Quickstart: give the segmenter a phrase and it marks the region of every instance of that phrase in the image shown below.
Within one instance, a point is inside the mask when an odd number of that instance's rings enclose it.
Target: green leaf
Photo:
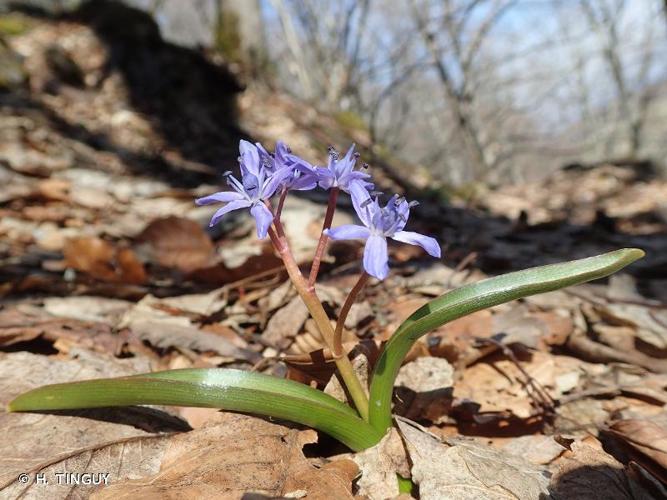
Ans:
[[[20,395],[8,404],[9,411],[39,411],[137,405],[141,404],[210,407],[262,415],[296,422],[325,432],[356,451],[370,447],[380,440],[381,434],[360,418],[353,409],[330,396],[300,383],[257,373],[230,369],[182,369],[109,379],[100,379],[43,386]]]
[[[387,343],[375,367],[370,390],[370,411],[369,420],[372,426],[383,433],[391,426],[391,401],[395,379],[405,356],[418,338],[446,323],[477,311],[527,296],[555,290],[607,276],[617,271],[645,255],[641,249],[623,249],[589,258],[563,263],[548,265],[511,273],[487,279],[455,289],[433,300],[420,308],[407,319],[396,331]]]
[[[399,494],[412,494],[415,486],[410,478],[405,478],[398,474],[396,474],[398,483],[399,490]]]

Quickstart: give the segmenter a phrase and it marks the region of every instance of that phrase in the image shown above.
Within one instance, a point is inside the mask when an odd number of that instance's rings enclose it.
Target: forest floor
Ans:
[[[0,18],[7,46],[0,45],[0,57],[16,57],[19,84],[0,94],[0,347],[0,427],[0,490],[5,498],[221,498],[276,498],[385,498],[398,496],[396,473],[413,479],[422,498],[531,498],[637,498],[661,498],[667,494],[667,182],[646,163],[621,162],[565,167],[540,181],[487,190],[471,200],[438,196],[419,175],[401,176],[409,167],[373,156],[368,135],[293,99],[240,80],[197,52],[170,45],[154,33],[150,20],[133,17],[120,35],[100,13],[82,12],[78,17],[58,20],[15,14]],[[365,453],[349,453],[324,435],[287,424],[211,409],[160,407],[30,414],[7,414],[3,407],[17,394],[43,384],[188,367],[231,367],[258,371],[330,388],[331,363],[303,361],[319,347],[316,330],[267,241],[256,240],[252,218],[239,214],[207,230],[212,208],[194,206],[194,198],[219,190],[223,172],[236,164],[238,139],[248,137],[271,145],[280,138],[313,163],[322,163],[329,143],[343,149],[355,141],[384,192],[397,191],[419,201],[410,228],[436,237],[443,245],[444,260],[435,261],[413,246],[390,246],[392,273],[384,282],[371,281],[345,323],[344,340],[350,347],[362,340],[370,362],[398,325],[422,304],[456,286],[507,271],[597,254],[621,247],[640,247],[648,256],[608,280],[524,299],[454,321],[425,336],[412,351],[399,376],[396,403],[400,429]],[[309,266],[325,211],[325,194],[288,198],[283,219],[300,265]],[[331,312],[339,309],[357,278],[362,247],[352,242],[332,245],[323,265],[318,292]],[[109,472],[109,486],[58,484],[57,472]],[[342,198],[335,224],[353,221],[350,201]],[[44,474],[50,484],[17,482],[19,473]]]

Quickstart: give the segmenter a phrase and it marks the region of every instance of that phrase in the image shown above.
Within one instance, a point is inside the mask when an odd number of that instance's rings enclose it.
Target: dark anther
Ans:
[[[369,164],[365,162],[364,163],[363,162],[361,166],[363,169],[367,169],[369,168]]]
[[[327,149],[328,152],[332,159],[337,160],[339,157],[339,155],[335,148],[333,146],[329,146]]]
[[[353,156],[354,156],[355,159],[357,159],[362,155],[358,152],[355,152]]]

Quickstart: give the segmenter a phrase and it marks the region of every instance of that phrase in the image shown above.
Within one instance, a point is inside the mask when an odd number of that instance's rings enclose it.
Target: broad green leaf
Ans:
[[[455,289],[433,300],[420,308],[407,319],[396,331],[387,343],[375,367],[370,390],[370,424],[383,434],[391,425],[391,400],[395,379],[404,358],[416,340],[420,337],[446,323],[477,311],[527,296],[555,290],[607,276],[617,271],[645,255],[641,249],[622,249],[616,251],[584,259],[532,268],[487,279]]]
[[[91,380],[43,386],[20,395],[8,404],[9,411],[39,411],[137,405],[141,404],[210,407],[274,417],[299,423],[325,432],[356,451],[372,446],[381,438],[381,434],[360,418],[353,409],[330,396],[300,383],[257,373],[230,369],[185,369],[165,371],[119,378]]]

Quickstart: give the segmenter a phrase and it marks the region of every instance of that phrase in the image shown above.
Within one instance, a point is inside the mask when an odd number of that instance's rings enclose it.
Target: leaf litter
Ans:
[[[366,342],[356,367],[364,374],[395,327],[427,300],[457,286],[508,270],[599,253],[617,245],[645,247],[648,257],[626,274],[595,284],[529,298],[451,322],[421,340],[410,353],[399,379],[395,412],[420,423],[423,429],[398,419],[400,429],[372,450],[345,455],[311,431],[210,409],[127,409],[66,414],[0,414],[6,437],[0,459],[2,494],[39,498],[47,491],[34,484],[24,489],[12,480],[21,471],[114,471],[111,486],[48,490],[49,498],[82,497],[242,497],[245,493],[302,498],[390,497],[399,494],[394,475],[411,476],[422,498],[544,498],[589,498],[604,490],[607,498],[657,498],[664,494],[667,385],[667,302],[664,254],[667,225],[657,216],[648,224],[642,216],[659,213],[667,192],[665,180],[647,177],[630,163],[563,170],[543,180],[498,188],[471,202],[453,198],[450,204],[426,203],[414,210],[417,223],[447,243],[444,262],[424,266],[415,253],[389,248],[398,270],[385,283],[369,285],[345,322],[345,342]],[[0,297],[0,367],[3,405],[14,395],[39,384],[194,366],[221,366],[252,369],[326,386],[331,376],[330,353],[317,351],[317,335],[270,249],[255,238],[250,218],[232,218],[214,230],[204,227],[211,210],[193,205],[192,199],[214,190],[219,180],[210,164],[234,164],[237,128],[202,147],[209,160],[193,160],[167,141],[148,116],[132,109],[123,79],[116,69],[105,78],[102,70],[109,51],[90,27],[74,22],[35,20],[35,28],[10,40],[11,48],[24,56],[31,87],[29,93],[2,95],[0,172],[5,188],[0,196]],[[250,87],[239,100],[240,124],[262,140],[288,139],[314,158],[318,143],[346,144],[350,137],[325,117],[286,96],[267,96]],[[339,309],[353,283],[360,247],[343,243],[332,245],[323,265],[321,295],[331,311]],[[307,265],[321,227],[322,205],[304,195],[285,206],[285,224],[301,264]],[[55,42],[81,47],[71,54],[88,79],[105,83],[76,93],[46,91],[46,82],[54,79],[40,57]],[[379,182],[414,199],[421,196],[408,184],[399,184],[377,166]],[[349,211],[340,210],[335,225],[353,222]],[[601,227],[599,212],[613,222]],[[346,397],[332,380],[333,394]],[[361,149],[371,145],[356,137]],[[208,131],[205,117],[197,125]]]

